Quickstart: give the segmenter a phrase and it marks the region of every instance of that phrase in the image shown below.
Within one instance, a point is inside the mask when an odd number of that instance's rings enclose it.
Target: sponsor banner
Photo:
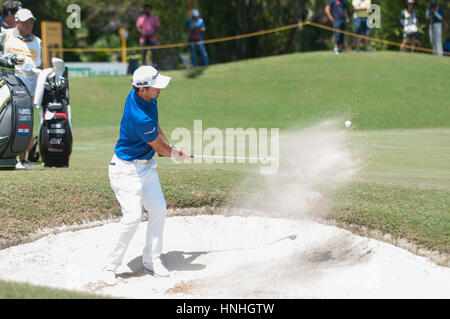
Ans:
[[[18,135],[21,136],[28,136],[30,132],[30,126],[26,125],[19,125],[18,128]]]
[[[128,67],[126,63],[110,62],[85,63],[79,62],[66,62],[65,64],[68,68],[69,72],[69,76],[78,77],[108,76],[113,76],[126,75]]]

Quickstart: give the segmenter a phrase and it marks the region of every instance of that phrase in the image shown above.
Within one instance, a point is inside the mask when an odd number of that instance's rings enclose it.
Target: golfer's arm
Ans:
[[[152,147],[155,152],[163,156],[167,157],[171,157],[171,153],[172,149],[164,135],[160,133],[156,139],[148,144]]]
[[[166,143],[170,145],[169,141],[168,140],[162,131],[159,125],[157,128],[157,132],[158,130],[159,135],[161,135],[163,139]]]

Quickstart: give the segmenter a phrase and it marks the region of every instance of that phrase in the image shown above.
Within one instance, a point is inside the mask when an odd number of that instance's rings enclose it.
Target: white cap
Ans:
[[[159,89],[164,89],[169,83],[171,79],[170,77],[161,75],[157,69],[151,66],[146,65],[138,68],[134,73],[132,79],[132,85],[139,88],[142,87],[151,87]]]
[[[408,0],[408,4],[413,4],[416,2],[413,0]]]
[[[24,22],[31,18],[35,20],[36,20],[32,13],[29,9],[19,9],[15,15],[15,20],[18,21]]]
[[[195,17],[199,17],[200,15],[199,10],[197,9],[193,9],[192,12],[192,16]]]

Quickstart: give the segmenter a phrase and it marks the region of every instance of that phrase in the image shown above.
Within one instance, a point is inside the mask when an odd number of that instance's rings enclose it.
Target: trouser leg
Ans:
[[[429,33],[430,43],[434,54],[435,52],[436,54],[436,49],[434,35],[433,25],[430,25],[429,28]]]
[[[194,68],[195,67],[197,66],[196,51],[196,44],[194,43],[190,43],[191,58],[191,62]]]
[[[163,233],[166,216],[166,203],[160,184],[159,178],[156,171],[153,167],[151,173],[145,182],[143,188],[143,204],[149,215],[148,219],[146,239],[146,244],[143,253],[143,262],[147,262],[151,263],[152,259],[161,255],[163,246]]]
[[[138,227],[141,220],[142,212],[142,181],[132,165],[121,165],[119,160],[113,158],[112,162],[116,162],[116,166],[110,166],[109,173],[111,186],[121,207],[123,216],[119,224],[119,229],[112,252],[108,256],[106,268],[114,271],[122,264],[124,256],[130,242]]]
[[[203,60],[205,66],[209,65],[209,61],[207,52],[205,47],[203,43],[202,43],[198,45],[200,52],[202,56]]]
[[[434,40],[436,44],[436,50],[438,55],[442,56],[443,54],[442,34],[442,23],[437,23],[433,25],[434,29]]]

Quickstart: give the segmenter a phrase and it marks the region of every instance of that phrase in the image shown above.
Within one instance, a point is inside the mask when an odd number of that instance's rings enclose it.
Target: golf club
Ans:
[[[220,156],[202,155],[190,155],[190,158],[206,158],[225,159],[245,160],[266,161],[276,161],[280,159],[269,158],[267,157],[244,157],[224,156]],[[159,157],[167,157],[165,156],[158,154]]]

